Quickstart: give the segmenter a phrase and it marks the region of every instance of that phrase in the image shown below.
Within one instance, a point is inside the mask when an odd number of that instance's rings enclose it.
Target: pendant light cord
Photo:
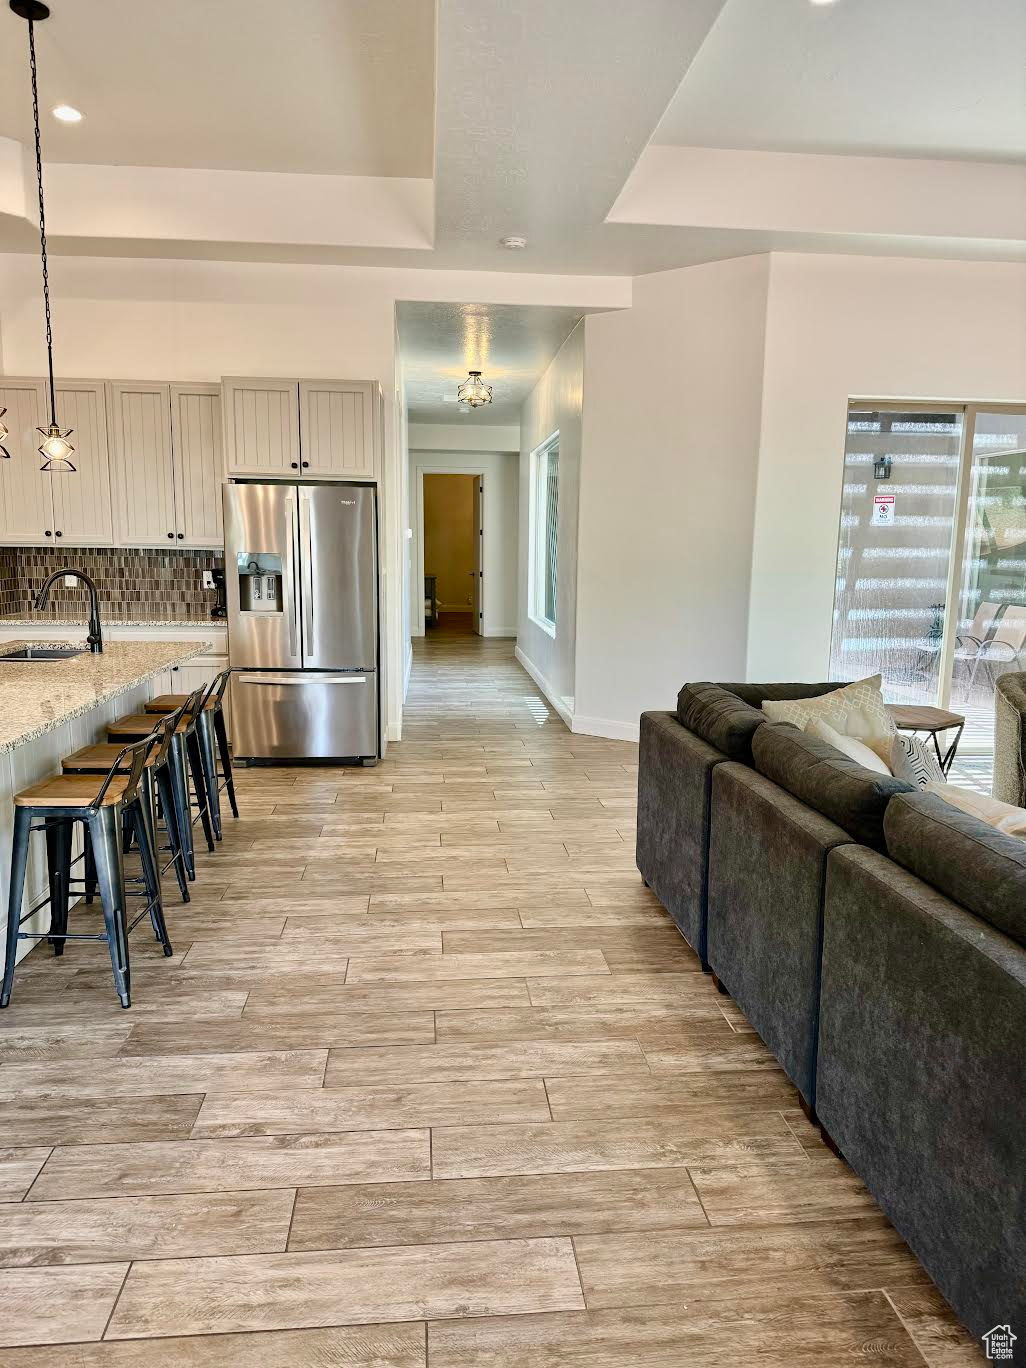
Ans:
[[[56,410],[52,339],[52,330],[43,185],[43,174],[37,80],[37,69],[33,21],[29,18],[28,23],[36,166],[37,178],[40,239],[48,364],[51,427],[56,425]]]

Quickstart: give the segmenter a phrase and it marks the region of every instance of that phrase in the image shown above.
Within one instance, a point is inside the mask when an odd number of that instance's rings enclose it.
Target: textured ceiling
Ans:
[[[46,116],[45,151],[49,161],[430,178],[433,159],[434,59],[434,0],[120,0],[51,0],[52,17],[37,27],[41,108],[46,112],[59,102],[71,103],[86,115],[81,124],[68,127]],[[26,139],[31,133],[26,26],[3,5],[0,15],[0,135]]]
[[[581,310],[540,306],[506,306],[416,302],[398,304],[397,312],[404,381],[411,422],[518,423],[522,403],[582,315]],[[493,386],[493,403],[461,417],[463,407],[444,398],[453,396],[470,368],[482,370],[485,382]]]
[[[1026,4],[1021,0],[849,0],[818,7],[806,0],[729,0],[655,132],[654,143],[763,150],[993,159],[1026,156]]]

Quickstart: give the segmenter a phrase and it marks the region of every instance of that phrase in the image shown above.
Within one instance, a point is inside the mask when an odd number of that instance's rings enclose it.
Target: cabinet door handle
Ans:
[[[308,468],[311,463],[307,460],[302,460],[301,464],[303,468]]]
[[[294,461],[290,463],[292,469],[298,469],[299,467],[298,463]]]
[[[170,531],[167,534],[168,539],[174,539],[174,533]]]
[[[61,538],[63,534],[62,531],[58,530],[54,533],[57,538]]]
[[[177,535],[178,539],[184,539],[184,533],[182,532],[178,532]]]
[[[51,529],[50,531],[49,529],[45,531],[44,535],[49,538],[52,534]]]

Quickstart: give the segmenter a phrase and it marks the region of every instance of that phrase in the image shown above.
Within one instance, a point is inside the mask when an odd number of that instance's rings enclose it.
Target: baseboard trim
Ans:
[[[590,717],[574,714],[571,730],[575,733],[638,743],[640,734],[640,723],[626,723],[608,719]]]
[[[573,716],[555,693],[544,676],[518,645],[515,650],[515,657],[539,688],[555,710],[569,730],[574,731]]]

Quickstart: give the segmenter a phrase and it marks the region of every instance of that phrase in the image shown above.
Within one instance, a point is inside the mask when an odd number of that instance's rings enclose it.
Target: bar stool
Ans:
[[[174,731],[168,756],[177,822],[188,876],[191,881],[196,877],[195,855],[192,828],[192,806],[189,791],[190,775],[208,849],[211,853],[215,848],[197,724],[203,693],[201,688],[191,698],[196,700],[195,707],[190,704]],[[116,720],[107,727],[108,742],[120,744],[141,739],[150,734],[159,723],[158,715],[142,712]]]
[[[204,774],[214,836],[219,842],[222,838],[220,795],[222,787],[226,790],[234,819],[239,817],[223,703],[224,695],[232,672],[230,668],[219,673],[211,683],[205,694],[197,720],[197,728],[204,767]],[[144,706],[147,713],[169,713],[179,708],[187,695],[166,693],[151,700]],[[220,759],[221,771],[219,776],[217,765],[218,754]]]
[[[190,902],[184,840],[180,831],[170,753],[172,736],[188,711],[196,711],[204,691],[200,689],[189,695],[183,695],[181,705],[167,720],[165,745],[144,772],[142,783],[148,790],[148,809],[154,816],[154,849],[159,852],[155,823],[157,808],[155,798],[159,799],[159,810],[165,825],[171,858],[161,869],[162,874],[173,866],[183,903]],[[62,768],[64,773],[87,774],[105,774],[116,761],[121,749],[117,744],[99,743],[81,749],[63,759]],[[91,848],[87,840],[85,854],[85,895],[87,903],[91,903],[96,882],[91,856]]]
[[[15,815],[4,976],[0,997],[0,1008],[7,1008],[12,992],[18,940],[49,938],[56,955],[61,955],[68,940],[97,940],[108,944],[116,989],[123,1008],[131,1006],[128,934],[147,913],[166,957],[173,954],[164,920],[160,894],[160,877],[141,782],[145,769],[171,736],[169,725],[123,749],[104,777],[72,774],[48,778],[15,795]],[[71,883],[71,851],[74,823],[84,823],[92,849],[106,930],[100,934],[74,934],[67,931]],[[50,896],[22,915],[30,833],[34,830],[46,831]],[[129,925],[127,918],[122,827],[127,820],[138,839],[142,865],[145,906]],[[48,932],[21,932],[22,924],[49,902],[52,920]]]

